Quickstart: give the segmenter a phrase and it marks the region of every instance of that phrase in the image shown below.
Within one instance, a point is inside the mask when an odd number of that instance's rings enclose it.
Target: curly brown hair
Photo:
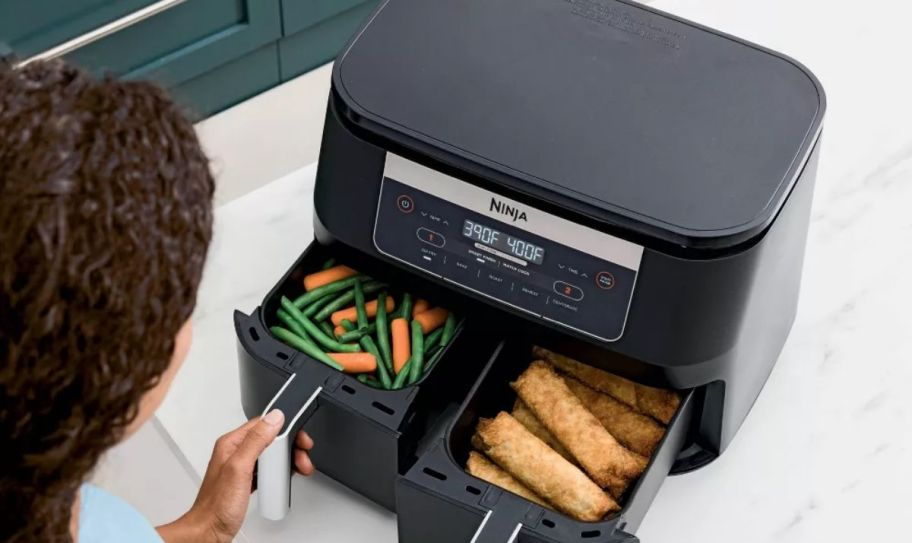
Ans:
[[[0,542],[69,541],[70,512],[81,483],[89,476],[103,452],[120,440],[137,411],[141,396],[156,384],[171,362],[175,336],[192,313],[212,229],[213,178],[192,126],[161,88],[149,83],[99,79],[61,62],[37,62],[16,70],[0,60],[0,437]]]

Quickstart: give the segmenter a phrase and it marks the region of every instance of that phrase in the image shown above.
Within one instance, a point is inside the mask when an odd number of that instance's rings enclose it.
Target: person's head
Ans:
[[[99,79],[59,62],[35,63],[16,69],[0,61],[0,443],[0,541],[68,541],[70,511],[78,489],[105,451],[139,426],[156,409],[189,346],[191,317],[212,229],[213,180],[193,128],[163,91],[150,83]]]

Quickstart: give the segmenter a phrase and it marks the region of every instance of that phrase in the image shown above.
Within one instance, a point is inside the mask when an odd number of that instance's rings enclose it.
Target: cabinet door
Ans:
[[[269,89],[280,83],[277,44],[272,42],[257,50],[225,64],[170,89],[175,99],[187,107],[189,115],[195,120],[209,116]]]
[[[378,4],[379,0],[368,0],[364,2],[339,1],[340,4],[355,3],[355,7],[321,20],[289,36],[288,35],[279,42],[282,76],[283,82],[334,59],[365,19],[371,14]],[[284,0],[288,3],[301,0]],[[286,28],[288,27],[286,16]]]

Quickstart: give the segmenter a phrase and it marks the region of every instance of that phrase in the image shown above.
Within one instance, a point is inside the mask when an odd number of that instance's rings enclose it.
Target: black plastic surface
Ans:
[[[388,0],[336,64],[333,86],[348,109],[347,120],[388,136],[407,147],[432,146],[444,162],[555,204],[678,244],[699,247],[729,247],[762,234],[782,206],[816,140],[825,107],[824,91],[809,71],[782,55],[639,5],[609,0]]]

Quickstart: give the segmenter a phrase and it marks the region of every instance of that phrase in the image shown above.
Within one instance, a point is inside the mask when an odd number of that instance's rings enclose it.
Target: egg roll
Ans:
[[[651,456],[663,436],[665,431],[664,427],[650,417],[639,413],[608,395],[599,392],[572,378],[566,378],[565,382],[571,390],[615,438],[628,449],[647,458]]]
[[[638,411],[650,416],[666,425],[671,421],[680,403],[680,399],[676,393],[672,391],[650,387],[636,383],[540,347],[536,346],[532,348],[534,355],[551,363],[560,371],[573,377],[595,389],[611,396]]]
[[[505,471],[493,463],[480,453],[476,451],[471,451],[466,466],[468,473],[476,477],[526,499],[548,509],[552,509],[552,507],[540,497]]]
[[[637,478],[646,467],[646,459],[622,446],[569,388],[562,377],[558,375],[550,365],[542,361],[535,361],[511,385],[522,400],[545,426],[572,455],[595,482],[603,488],[608,487],[617,476],[627,480]]]
[[[511,415],[534,435],[540,439],[566,459],[573,463],[577,463],[571,454],[538,419],[535,415],[522,400],[517,399],[512,410]]]
[[[480,419],[473,442],[480,446],[480,450],[516,479],[560,511],[580,521],[594,522],[603,519],[608,513],[620,510],[617,503],[604,492],[578,468],[565,459],[530,432],[507,412],[501,412],[493,419]]]
[[[534,435],[540,439],[566,459],[572,463],[578,465],[577,461],[572,455],[542,423],[522,400],[517,399],[513,407],[512,416]],[[629,485],[629,480],[619,476],[613,476],[606,487],[613,498],[618,499],[623,495]]]

